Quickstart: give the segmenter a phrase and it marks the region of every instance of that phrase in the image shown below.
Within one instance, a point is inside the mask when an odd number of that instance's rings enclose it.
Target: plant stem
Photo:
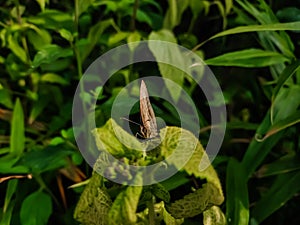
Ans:
[[[154,200],[155,199],[151,198],[152,199],[147,202],[148,211],[149,221],[149,225],[155,225],[155,219],[154,221],[155,216],[154,205]]]
[[[133,13],[131,19],[130,29],[132,32],[135,31],[135,23],[137,12],[137,11],[139,4],[139,0],[135,0],[133,8]]]

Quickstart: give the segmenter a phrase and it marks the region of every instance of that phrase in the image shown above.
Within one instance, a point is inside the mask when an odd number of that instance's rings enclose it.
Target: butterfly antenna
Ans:
[[[135,122],[127,118],[123,117],[119,118],[122,119],[137,125],[140,126],[142,125],[140,124]]]

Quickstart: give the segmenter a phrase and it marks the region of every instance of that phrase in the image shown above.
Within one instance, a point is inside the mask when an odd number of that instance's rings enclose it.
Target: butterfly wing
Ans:
[[[140,90],[140,110],[142,121],[143,127],[141,127],[141,131],[145,138],[153,138],[157,136],[158,135],[157,128],[157,124],[155,115],[153,109],[151,105],[147,88],[144,81],[142,79]]]

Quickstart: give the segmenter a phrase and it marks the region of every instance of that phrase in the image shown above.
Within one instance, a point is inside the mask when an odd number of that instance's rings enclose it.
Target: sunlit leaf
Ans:
[[[202,213],[213,205],[218,205],[222,203],[223,199],[219,199],[215,198],[214,200],[214,197],[219,195],[219,190],[213,184],[207,183],[202,185],[202,188],[197,189],[196,191],[184,196],[182,199],[177,200],[173,203],[166,205],[166,208],[169,213],[175,218],[182,218],[193,217],[201,213]],[[215,200],[217,201],[212,201]]]
[[[108,194],[106,189],[103,185],[103,179],[98,173],[93,173],[92,177],[81,195],[74,212],[74,218],[82,224],[87,225],[108,225],[108,214],[110,207],[111,209],[112,202]]]
[[[18,40],[18,36],[16,35],[11,35],[13,34],[9,35],[7,39],[8,39],[8,46],[11,50],[23,63],[27,63],[28,62],[27,55],[24,49],[24,48],[21,47]]]
[[[203,224],[206,225],[226,225],[227,223],[226,218],[221,209],[217,206],[212,206],[212,207],[205,211],[204,210],[203,217]]]
[[[187,68],[186,57],[180,51],[178,48],[168,49],[162,48],[155,42],[149,42],[149,47],[151,51],[155,57],[158,63],[159,69],[162,76],[175,82],[180,85],[184,85],[183,84],[185,73],[173,65],[176,65],[180,68]],[[165,41],[169,42],[176,43],[176,39],[173,33],[167,30],[162,30],[158,31],[153,31],[149,36],[149,40]],[[177,90],[170,87],[168,89],[171,95],[176,102],[179,98],[181,93]],[[170,64],[161,63],[159,62],[164,61],[165,58],[169,60]],[[168,88],[168,82],[167,84]]]
[[[67,85],[70,83],[62,77],[56,74],[52,73],[45,73],[47,74],[43,74],[40,79],[43,82],[55,83],[63,85]]]
[[[143,188],[142,186],[128,186],[125,190],[120,193],[115,200],[109,212],[108,219],[109,223],[107,224],[112,225],[116,225],[121,224],[128,225],[135,224],[137,219],[136,215],[137,205],[138,207],[139,198]]]

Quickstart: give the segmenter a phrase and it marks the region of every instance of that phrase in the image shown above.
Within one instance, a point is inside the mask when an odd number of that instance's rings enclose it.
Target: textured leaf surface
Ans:
[[[136,215],[136,211],[139,200],[139,198],[143,188],[142,186],[128,186],[127,189],[119,194],[114,202],[112,207],[109,213],[109,225],[117,225],[121,224],[126,225],[132,225],[136,224],[137,219]]]
[[[212,206],[211,208],[205,211],[204,210],[203,217],[203,224],[206,225],[225,225],[227,224],[225,215],[223,213],[221,209],[217,206]]]
[[[169,213],[175,218],[182,218],[193,217],[203,212],[209,208],[214,205],[218,205],[222,203],[224,199],[220,196],[219,191],[220,190],[213,185],[214,184],[208,183],[203,185],[203,187],[199,189],[194,192],[187,195],[182,199],[178,200],[173,203],[172,203],[166,207]]]
[[[74,218],[82,224],[87,225],[108,225],[108,212],[111,207],[112,202],[104,187],[102,185],[102,177],[96,173],[94,173],[88,184],[84,190],[76,207],[74,213]]]

